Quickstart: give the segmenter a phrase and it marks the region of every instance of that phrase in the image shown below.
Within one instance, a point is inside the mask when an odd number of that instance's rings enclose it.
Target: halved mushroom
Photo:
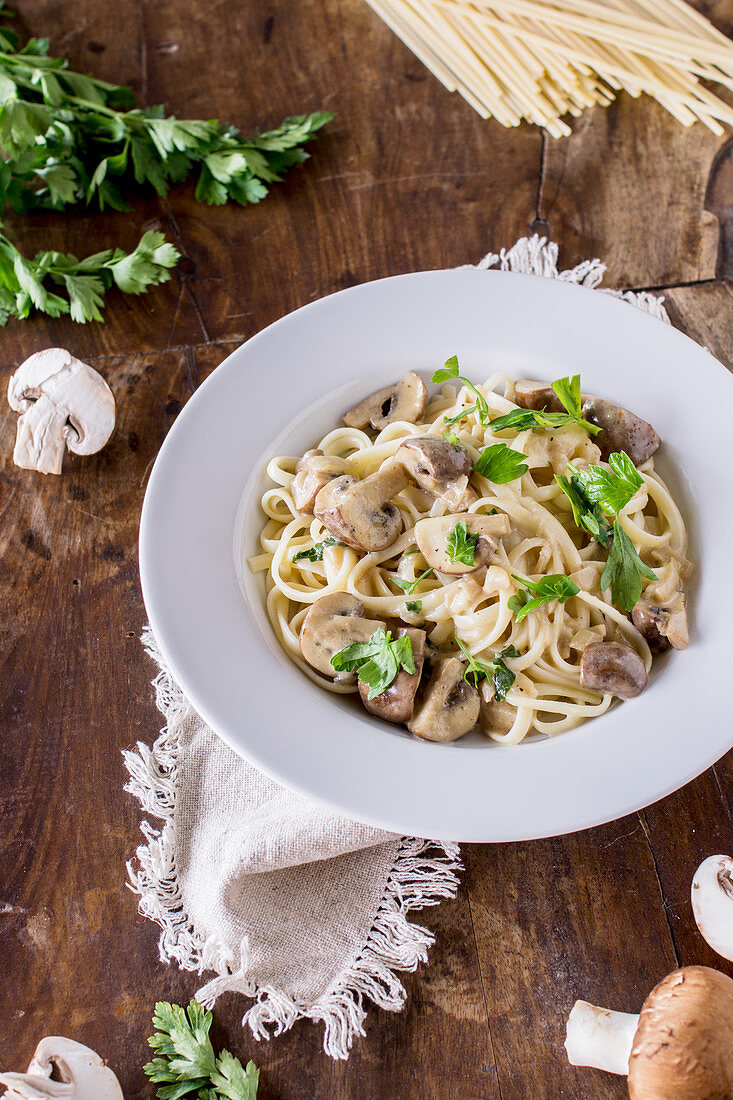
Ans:
[[[73,1040],[58,1036],[48,1036],[41,1040],[36,1049],[26,1073],[0,1072],[0,1084],[7,1086],[4,1100],[41,1100],[64,1097],[68,1100],[124,1100],[122,1091],[116,1076],[95,1051]]]
[[[451,575],[458,575],[474,571],[486,563],[496,548],[496,538],[506,535],[510,532],[510,520],[506,514],[483,515],[476,513],[461,513],[420,520],[415,527],[415,535],[418,548],[429,565],[439,572]],[[472,564],[451,560],[448,554],[448,539],[459,522],[465,522],[467,533],[478,536]]]
[[[557,395],[549,383],[528,379],[516,380],[514,392],[514,400],[517,405],[523,408],[535,410],[546,410],[550,412],[564,412],[564,408]]]
[[[479,720],[480,704],[479,692],[464,680],[464,665],[456,657],[440,659],[435,665],[422,699],[418,704],[411,719],[407,723],[407,728],[414,734],[426,740],[444,743],[454,741],[473,729]]]
[[[689,643],[689,637],[686,613],[684,603],[684,596],[680,593],[681,598],[675,601],[676,607],[662,607],[640,600],[633,609],[631,616],[633,623],[645,639],[652,653],[658,654],[672,646],[677,649],[684,649]]]
[[[415,675],[401,669],[396,679],[380,694],[369,700],[369,686],[360,680],[358,685],[361,701],[368,712],[391,723],[406,723],[413,713],[415,696],[419,685],[424,661],[425,631],[421,629],[404,627],[397,630],[397,637],[409,636],[411,641],[413,657],[416,669]]]
[[[316,600],[308,611],[301,628],[299,641],[302,655],[311,666],[320,672],[333,678],[336,674],[330,660],[336,653],[353,643],[366,643],[378,629],[385,626],[383,621],[366,619],[363,602],[349,593],[333,593]]]
[[[34,354],[24,361],[10,378],[8,389],[8,403],[19,415],[13,460],[17,466],[45,473],[60,474],[65,449],[82,456],[98,452],[109,440],[115,426],[115,403],[112,391],[99,373],[64,349],[52,348]]]
[[[463,505],[468,489],[468,481],[473,469],[473,460],[463,447],[435,437],[426,436],[409,438],[403,442],[396,452],[395,459],[401,463],[412,480],[421,488],[435,495],[453,509]]]
[[[319,491],[333,479],[346,473],[347,467],[346,461],[336,456],[325,455],[321,449],[313,449],[306,452],[296,465],[296,474],[291,485],[291,491],[296,509],[303,514],[313,514],[315,499]]]
[[[369,424],[378,431],[396,421],[418,422],[426,407],[428,398],[427,388],[421,377],[411,370],[399,382],[380,389],[347,411],[342,418],[348,427],[363,428]]]
[[[584,401],[582,407],[582,414],[585,419],[600,426],[602,430],[595,436],[594,441],[600,449],[604,461],[614,452],[625,451],[635,465],[640,465],[653,455],[660,445],[660,438],[651,425],[630,411],[603,399],[588,396]]]
[[[582,654],[580,666],[580,682],[582,687],[617,696],[622,699],[627,700],[639,695],[647,685],[647,672],[641,656],[631,647],[623,643],[600,641],[586,646]]]
[[[733,961],[733,859],[725,855],[713,855],[704,860],[695,872],[691,889],[691,901],[696,923],[701,934],[710,947],[724,958]]]
[[[334,479],[318,492],[314,507],[315,515],[332,534],[357,550],[372,552],[384,549],[392,544],[403,530],[402,514],[390,500],[410,483],[402,466],[390,459],[377,471],[361,481],[350,475],[343,475]]]

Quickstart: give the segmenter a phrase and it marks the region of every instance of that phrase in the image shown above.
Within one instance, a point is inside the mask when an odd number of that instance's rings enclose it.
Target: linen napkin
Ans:
[[[398,975],[426,961],[433,935],[408,919],[409,914],[456,894],[460,864],[456,843],[402,837],[354,822],[319,808],[269,779],[225,745],[193,710],[168,670],[149,628],[141,640],[160,671],[152,682],[165,723],[152,748],[140,742],[123,756],[130,775],[126,788],[159,824],[140,823],[145,841],[128,867],[131,888],[140,895],[140,912],[161,926],[160,959],[211,977],[195,996],[209,1008],[223,991],[237,991],[251,1001],[242,1018],[257,1040],[280,1034],[302,1018],[324,1023],[323,1050],[333,1058],[345,1059],[357,1034],[363,1036],[367,1001],[387,1010],[400,1011],[406,994]],[[511,250],[486,256],[477,267],[521,271],[596,287],[602,278],[605,266],[596,259],[559,273],[556,246],[536,236],[520,240]],[[607,291],[667,320],[661,300],[647,293]]]

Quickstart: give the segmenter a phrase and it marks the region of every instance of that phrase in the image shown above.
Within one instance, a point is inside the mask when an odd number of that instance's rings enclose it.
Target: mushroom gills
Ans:
[[[647,601],[641,600],[634,607],[631,614],[633,624],[646,640],[652,654],[659,654],[672,646],[680,651],[690,643],[684,597],[683,593],[679,593],[668,607],[651,604]]]
[[[374,552],[387,548],[396,540],[403,528],[402,514],[390,500],[409,484],[404,468],[393,460],[386,461],[381,468],[361,481],[350,475],[343,475],[332,480],[317,493],[314,506],[315,515],[330,533],[355,549],[367,552]]]
[[[353,643],[367,643],[377,630],[385,626],[384,621],[366,619],[362,602],[348,593],[337,593],[324,596],[314,602],[306,615],[301,628],[299,642],[302,655],[313,668],[327,676],[335,677],[337,673],[330,662],[334,655]]]
[[[631,647],[623,643],[616,642],[598,641],[586,646],[582,653],[580,667],[580,682],[582,687],[607,694],[611,694],[625,700],[638,696],[647,685],[647,672],[641,656]]]
[[[407,723],[407,727],[413,734],[426,740],[444,743],[452,742],[463,736],[477,725],[480,709],[480,697],[478,691],[464,680],[464,665],[456,658],[441,658],[435,665],[429,681],[425,687],[422,699],[418,702],[412,717]]]
[[[496,538],[510,534],[510,519],[505,513],[486,515],[475,513],[455,513],[444,516],[420,520],[414,528],[417,546],[428,564],[440,573],[452,576],[468,573],[478,569],[487,563],[497,546]],[[448,539],[460,522],[465,522],[467,534],[478,536],[472,564],[451,560],[448,551]]]
[[[296,509],[303,514],[313,514],[316,496],[321,489],[333,479],[346,473],[347,467],[346,461],[336,456],[325,455],[321,449],[313,449],[306,452],[296,465],[296,473],[291,484],[291,491]]]
[[[360,698],[366,710],[370,713],[392,723],[405,724],[413,714],[415,696],[419,686],[424,662],[424,652],[426,633],[423,629],[402,627],[397,630],[397,637],[410,636],[413,657],[416,669],[415,675],[400,668],[397,678],[380,694],[369,700],[369,686],[360,680],[358,684]]]
[[[59,1036],[47,1036],[39,1042],[26,1073],[0,1073],[0,1083],[8,1087],[4,1100],[39,1100],[66,1097],[70,1100],[125,1100],[116,1076],[95,1051],[73,1040]]]
[[[383,388],[373,393],[346,412],[342,419],[347,426],[361,429],[369,425],[379,431],[393,422],[400,421],[417,423],[425,410],[428,398],[427,388],[421,377],[411,370],[399,382]]]

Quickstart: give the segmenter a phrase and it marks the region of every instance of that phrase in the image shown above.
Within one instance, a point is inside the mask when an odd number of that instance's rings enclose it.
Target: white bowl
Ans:
[[[733,381],[723,366],[686,336],[628,304],[570,283],[510,273],[460,269],[399,276],[351,288],[306,306],[269,327],[232,353],[192,397],[165,440],[150,478],[141,520],[140,561],[144,599],[152,627],[170,668],[197,711],[231,747],[281,783],[349,817],[402,833],[466,841],[511,841],[554,835],[595,825],[637,810],[680,787],[717,760],[733,744],[728,684],[731,673],[733,507],[728,442],[733,430]],[[696,568],[691,597],[691,644],[658,660],[643,695],[555,738],[504,748],[477,736],[448,745],[429,744],[366,714],[356,702],[318,690],[289,661],[272,634],[264,609],[264,580],[241,567],[242,558],[255,551],[263,518],[259,510],[266,461],[275,454],[300,454],[332,426],[347,406],[412,369],[429,374],[456,352],[464,374],[478,382],[500,368],[518,377],[555,378],[580,372],[584,390],[616,400],[652,422],[664,441],[656,462],[686,516]]]

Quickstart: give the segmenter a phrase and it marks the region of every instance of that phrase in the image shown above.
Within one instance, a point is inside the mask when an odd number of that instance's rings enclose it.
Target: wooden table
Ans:
[[[608,263],[607,286],[660,289],[675,323],[729,365],[733,362],[733,307],[728,278],[733,272],[733,140],[683,129],[651,101],[622,99],[577,120],[572,138],[554,142],[527,125],[511,132],[480,118],[436,82],[360,0],[25,0],[20,30],[51,36],[53,53],[67,53],[75,67],[134,88],[144,104],[163,102],[180,117],[221,117],[250,132],[290,114],[325,107],[339,112],[307,163],[257,207],[198,206],[188,185],[176,188],[165,202],[140,198],[131,215],[47,216],[7,224],[28,252],[42,246],[84,253],[113,244],[133,245],[142,226],[160,226],[186,255],[170,284],[140,299],[110,297],[108,324],[85,326],[45,319],[10,324],[2,335],[5,376],[28,354],[52,344],[65,345],[103,371],[118,399],[118,424],[111,445],[92,459],[67,459],[62,477],[41,477],[11,464],[16,416],[0,403],[2,675],[0,873],[0,1067],[22,1069],[41,1035],[59,1033],[87,1042],[111,1062],[129,1100],[154,1095],[141,1070],[155,999],[188,1000],[198,980],[157,961],[157,929],[138,915],[123,867],[139,841],[139,807],[124,791],[120,750],[139,738],[151,742],[160,723],[149,684],[152,668],[138,641],[145,618],[137,570],[137,521],[149,471],[166,433],[190,395],[234,346],[286,312],[327,293],[380,276],[472,262],[538,227],[558,242],[564,267],[597,255]],[[270,1044],[256,1044],[241,1029],[242,1001],[229,994],[217,1005],[215,1038],[262,1065],[261,1098],[470,1100],[612,1100],[626,1096],[624,1080],[568,1067],[562,1046],[565,1017],[576,996],[635,1011],[652,985],[679,963],[722,965],[696,932],[689,904],[690,877],[703,856],[733,849],[731,755],[681,791],[641,813],[584,833],[527,844],[465,847],[466,874],[458,897],[423,916],[438,938],[429,967],[407,977],[408,1005],[398,1016],[374,1010],[348,1064],[334,1064],[321,1053],[319,1029],[305,1023]],[[723,29],[733,33],[733,8],[727,0],[698,3]]]

